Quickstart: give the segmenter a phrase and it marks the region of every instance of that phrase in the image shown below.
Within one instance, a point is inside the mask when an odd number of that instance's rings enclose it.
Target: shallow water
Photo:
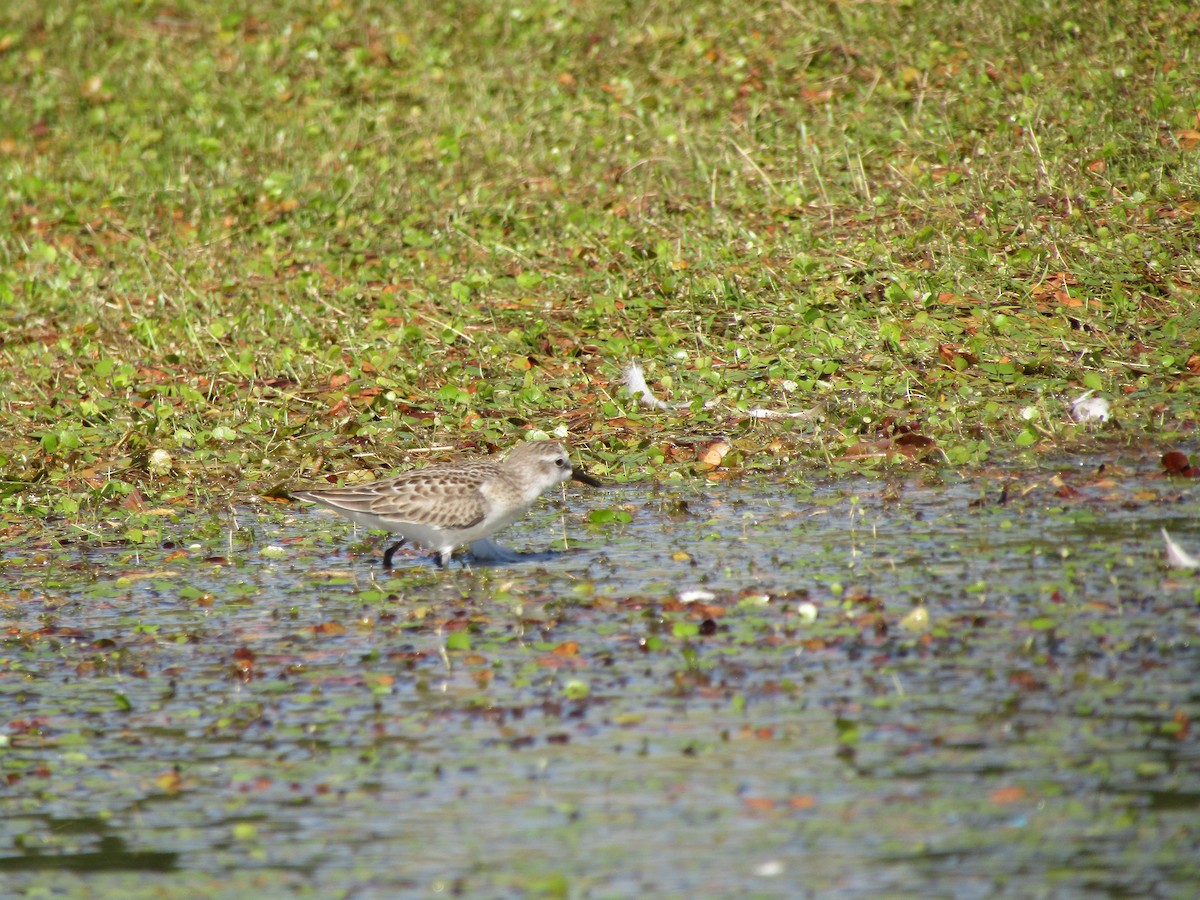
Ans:
[[[1008,487],[936,478],[827,484],[709,483],[576,492],[545,502],[503,537],[510,546],[542,554],[517,565],[437,570],[415,555],[387,574],[377,564],[378,544],[340,520],[289,506],[239,510],[236,532],[214,537],[198,523],[178,522],[185,552],[95,548],[4,559],[6,634],[1,679],[0,875],[14,894],[39,891],[318,896],[628,896],[999,896],[1186,895],[1200,879],[1199,576],[1165,569],[1159,527],[1200,553],[1198,493],[1184,482],[1080,471],[1062,483],[1050,473]],[[588,513],[602,507],[630,513],[628,524],[588,525]],[[680,602],[681,591],[708,590],[713,599]]]

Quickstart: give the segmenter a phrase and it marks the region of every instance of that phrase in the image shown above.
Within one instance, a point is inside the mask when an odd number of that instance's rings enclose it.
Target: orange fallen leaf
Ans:
[[[775,803],[773,799],[766,797],[745,797],[742,802],[747,811],[759,813],[772,811],[775,807]]]
[[[1187,129],[1175,132],[1175,138],[1182,150],[1194,150],[1200,147],[1200,131],[1192,129]]]
[[[1027,797],[1027,793],[1024,788],[1017,786],[1000,787],[990,793],[989,798],[993,803],[1001,805],[1007,805],[1022,801]]]
[[[697,450],[697,458],[700,463],[707,466],[718,466],[731,449],[731,445],[727,441],[721,440],[716,440]]]

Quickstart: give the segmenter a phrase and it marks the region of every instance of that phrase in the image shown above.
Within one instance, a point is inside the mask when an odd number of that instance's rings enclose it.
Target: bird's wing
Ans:
[[[450,529],[466,529],[478,524],[486,517],[489,504],[480,489],[486,475],[468,468],[458,469],[435,467],[410,471],[390,479],[354,486],[293,492],[294,497],[319,503],[335,510],[373,515],[385,521],[400,523],[415,522],[432,527]]]

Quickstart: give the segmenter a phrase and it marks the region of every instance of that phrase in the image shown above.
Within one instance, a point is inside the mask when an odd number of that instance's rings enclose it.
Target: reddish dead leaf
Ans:
[[[977,363],[978,359],[976,355],[963,351],[959,345],[951,343],[941,343],[938,347],[938,351],[944,362],[952,368],[960,371]]]
[[[1164,454],[1162,458],[1162,466],[1168,475],[1187,477],[1195,477],[1200,473],[1200,469],[1191,465],[1187,455],[1180,451],[1174,450]]]
[[[347,399],[343,397],[336,402],[329,410],[328,415],[333,416],[341,415],[349,409],[349,403]]]
[[[1175,712],[1172,718],[1173,723],[1177,726],[1175,737],[1178,741],[1182,741],[1187,738],[1190,727],[1190,720],[1188,714],[1181,710]]]
[[[1089,162],[1086,166],[1087,171],[1097,174],[1104,174],[1107,169],[1107,164],[1105,160],[1101,159],[1097,159]]]
[[[144,501],[139,491],[135,487],[122,501],[120,505],[122,509],[134,511],[144,511],[145,507]]]
[[[325,622],[313,626],[313,632],[317,635],[341,635],[347,631],[346,626],[335,622]]]
[[[557,656],[576,656],[579,651],[579,644],[575,641],[566,641],[553,648],[551,652]]]
[[[1056,486],[1055,496],[1064,499],[1075,499],[1081,496],[1080,491],[1056,476],[1051,483]]]
[[[234,662],[234,674],[241,682],[248,682],[252,680],[254,676],[254,670],[255,656],[253,652],[247,648],[243,647],[237,649],[233,652]]]
[[[770,727],[762,727],[754,731],[753,734],[756,739],[763,740],[772,740],[774,737],[774,730]]]
[[[815,808],[817,804],[816,798],[811,795],[794,795],[789,798],[788,803],[789,807],[794,810],[809,810]]]
[[[922,456],[936,447],[936,440],[916,433],[907,433],[900,435],[894,439],[894,444],[897,450],[911,458]]]
[[[1193,354],[1186,360],[1186,366],[1189,371],[1194,374],[1200,374],[1200,354]]]
[[[350,382],[351,378],[348,374],[343,373],[331,376],[329,380],[329,388],[332,390],[340,389]]]
[[[832,98],[834,92],[830,89],[817,89],[805,87],[800,89],[800,96],[803,101],[812,105],[828,103]]]
[[[991,802],[1001,805],[1009,805],[1023,800],[1027,797],[1027,793],[1025,789],[1018,786],[1009,786],[995,789],[988,795]]]
[[[1026,672],[1014,672],[1009,675],[1008,679],[1009,683],[1026,691],[1041,690],[1044,686],[1032,673]]]

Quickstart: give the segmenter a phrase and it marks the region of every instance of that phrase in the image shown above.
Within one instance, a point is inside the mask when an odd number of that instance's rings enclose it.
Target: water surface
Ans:
[[[39,547],[3,560],[5,636],[0,674],[0,872],[11,893],[270,896],[790,896],[1185,896],[1200,879],[1198,577],[1163,566],[1160,527],[1200,553],[1197,493],[1189,484],[1086,466],[1002,485],[938,477],[828,483],[720,482],[575,491],[546,501],[503,536],[508,545],[539,554],[515,566],[435,568],[413,555],[388,574],[377,565],[380,542],[341,520],[274,503],[240,509],[216,534],[210,522],[179,519],[177,548]],[[630,522],[588,523],[595,509],[630,513]]]

